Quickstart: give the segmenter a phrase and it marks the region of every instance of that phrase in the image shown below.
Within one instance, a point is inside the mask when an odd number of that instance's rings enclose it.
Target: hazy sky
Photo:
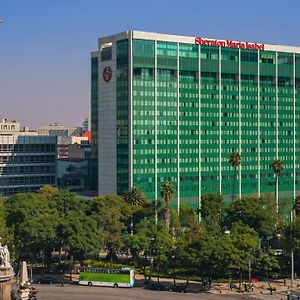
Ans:
[[[97,48],[97,38],[130,29],[197,36],[300,46],[300,1],[228,0],[172,0],[128,1],[100,0],[0,0],[0,18],[5,21],[0,26],[0,117],[17,120],[32,128],[56,122],[68,125],[80,125],[89,112],[90,94],[90,52]]]

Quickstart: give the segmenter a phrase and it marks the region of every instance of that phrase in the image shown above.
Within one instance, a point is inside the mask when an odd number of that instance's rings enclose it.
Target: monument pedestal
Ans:
[[[18,294],[20,297],[20,298],[26,300],[24,299],[28,300],[29,296],[30,290],[29,288],[24,288],[26,289],[19,289]]]
[[[14,273],[12,268],[10,267],[0,267],[0,300],[11,300],[11,290],[12,280],[14,276]]]

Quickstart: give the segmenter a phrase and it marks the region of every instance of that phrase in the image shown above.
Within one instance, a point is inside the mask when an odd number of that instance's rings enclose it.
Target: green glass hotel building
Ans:
[[[201,194],[220,192],[226,201],[231,199],[234,171],[228,160],[230,153],[239,152],[243,158],[237,172],[236,191],[237,196],[253,194],[275,193],[275,177],[270,165],[277,157],[285,163],[279,181],[279,197],[293,199],[300,189],[300,48],[258,43],[134,31],[128,31],[99,39],[97,51],[91,53],[92,77],[91,109],[94,173],[94,178],[98,179],[98,194],[116,193],[121,194],[133,186],[144,190],[149,200],[160,199],[160,186],[167,179],[171,180],[176,189],[173,205],[178,208],[181,203],[188,203],[196,208],[201,206]]]

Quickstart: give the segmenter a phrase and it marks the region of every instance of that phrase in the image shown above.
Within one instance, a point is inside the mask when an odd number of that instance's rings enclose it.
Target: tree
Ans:
[[[124,239],[125,248],[129,251],[133,258],[133,259],[143,271],[146,279],[146,269],[150,261],[152,273],[152,267],[156,265],[158,273],[162,265],[165,267],[167,262],[169,259],[170,249],[172,249],[174,245],[174,240],[171,235],[167,232],[165,227],[160,224],[156,225],[150,220],[144,220],[137,225],[136,231],[135,235],[126,235]]]
[[[297,195],[294,201],[293,208],[295,212],[296,217],[297,216],[300,216],[300,195]]]
[[[211,258],[214,251],[215,251],[215,247],[217,242],[215,238],[211,235],[206,232],[205,231],[189,244],[187,250],[189,254],[187,258],[187,263],[189,266],[193,266],[193,270],[191,270],[191,274],[197,274],[201,276],[203,281],[204,276],[212,275],[214,271]]]
[[[12,233],[8,228],[7,229],[6,220],[6,211],[4,205],[4,201],[2,197],[0,195],[0,231],[1,243],[5,244],[9,244],[9,246],[11,246],[12,238],[13,240]]]
[[[283,161],[277,158],[277,159],[272,162],[271,167],[272,168],[275,175],[275,180],[276,178],[275,185],[275,191],[276,209],[277,214],[278,212],[279,207],[278,202],[279,204],[278,195],[278,190],[279,176],[283,169],[284,164]]]
[[[43,194],[47,196],[52,196],[58,193],[59,193],[59,189],[58,188],[53,186],[49,184],[47,184],[43,186],[37,190],[37,193]]]
[[[249,197],[243,197],[230,204],[226,209],[225,218],[225,224],[228,229],[231,229],[233,223],[240,221],[252,228],[257,232],[261,238],[266,240],[269,237],[273,235],[276,229],[276,224],[278,227],[278,215],[275,214],[276,210],[275,206],[274,199],[266,196],[259,198],[255,196],[251,196]]]
[[[253,259],[259,249],[259,245],[260,243],[258,234],[252,229],[247,225],[244,224],[240,221],[233,223],[229,234],[224,234],[222,238],[219,242],[220,245],[222,245],[221,256],[221,261],[217,262],[217,266],[224,266],[229,271],[229,275],[234,271],[238,273],[241,281],[243,271],[247,270],[249,266],[249,262]]]
[[[102,197],[97,197],[89,202],[88,214],[92,216],[97,223],[97,228],[102,231],[103,237],[103,242],[105,247],[108,251],[107,256],[112,263],[114,258],[116,258],[116,253],[122,245],[122,235],[125,230],[125,222],[131,217],[132,213],[132,207],[127,203],[120,197],[116,195],[107,195]]]
[[[84,252],[93,252],[89,249],[99,240],[90,232],[96,229],[95,222],[92,218],[86,215],[87,206],[83,200],[79,198],[74,194],[64,190],[62,191],[50,186],[44,186],[36,193],[27,193],[15,195],[7,199],[5,206],[7,213],[7,224],[13,228],[16,251],[19,259],[28,260],[35,263],[40,257],[48,266],[51,261],[51,255],[54,248],[60,248],[66,244],[70,253],[71,250],[75,255],[82,256]],[[92,253],[98,252],[99,248]],[[96,230],[95,234],[99,235]]]
[[[60,224],[58,229],[59,235],[67,249],[70,255],[74,256],[75,259],[83,259],[86,254],[98,255],[102,241],[102,234],[98,228],[97,230],[97,224],[95,220],[89,216],[86,216],[83,212],[77,211],[72,211],[67,214]]]
[[[224,204],[223,197],[219,194],[204,194],[201,198],[201,217],[208,231],[214,234],[218,234],[219,233],[223,223],[224,219]]]
[[[228,160],[232,167],[234,167],[233,187],[232,190],[232,201],[236,200],[235,199],[236,180],[237,174],[237,168],[241,163],[241,156],[239,152],[232,152],[229,156]]]
[[[124,201],[131,205],[132,206],[137,210],[139,210],[143,207],[144,207],[147,201],[147,199],[145,193],[141,190],[137,188],[133,187],[134,188],[131,188],[129,192],[125,193],[123,196]],[[133,235],[134,228],[133,227],[133,215],[131,218],[131,234]]]
[[[259,253],[259,257],[257,261],[257,268],[260,270],[264,271],[268,282],[270,287],[269,276],[269,272],[275,270],[279,269],[279,266],[277,258],[275,256],[274,251],[272,251],[269,249],[267,253],[265,253],[261,251]]]
[[[51,254],[53,249],[57,244],[57,234],[56,230],[59,222],[59,218],[54,210],[49,210],[49,209],[42,214],[36,214],[31,217],[26,219],[17,229],[15,235],[17,240],[16,244],[19,256],[19,259],[29,260],[34,263],[37,262],[38,257],[42,258],[44,267],[49,267],[51,260]]]
[[[167,181],[164,182],[160,189],[161,196],[162,196],[165,202],[165,224],[168,231],[169,231],[170,223],[170,214],[171,214],[170,210],[170,206],[171,200],[175,193],[175,189],[173,187],[172,182],[167,180]]]
[[[147,200],[146,196],[144,192],[138,188],[132,187],[129,192],[125,193],[123,196],[124,201],[133,206],[139,208],[144,206]]]

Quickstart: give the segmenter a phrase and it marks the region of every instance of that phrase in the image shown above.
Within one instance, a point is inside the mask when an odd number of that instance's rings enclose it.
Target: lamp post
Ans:
[[[292,229],[293,223],[292,225],[293,221],[293,210],[292,208],[290,217],[291,223],[291,293],[293,289],[294,277],[294,254],[293,247],[292,242],[293,244],[292,237],[292,231],[293,227]]]
[[[173,282],[175,288],[176,284],[175,269],[176,259],[175,250],[174,253],[172,256],[173,266],[172,265],[173,269]]]

